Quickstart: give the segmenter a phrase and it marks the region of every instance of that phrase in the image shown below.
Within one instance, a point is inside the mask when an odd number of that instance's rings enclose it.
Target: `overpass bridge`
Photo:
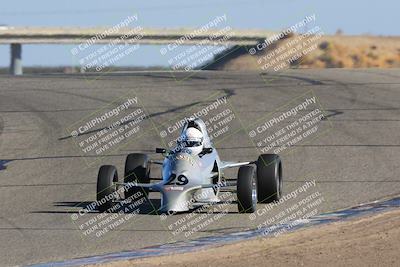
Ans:
[[[133,28],[119,28],[118,31],[104,34],[109,28],[105,27],[86,28],[72,27],[68,28],[64,27],[8,27],[2,26],[0,29],[0,44],[10,45],[11,49],[10,73],[14,75],[20,75],[23,73],[22,66],[22,44],[86,44],[84,43],[99,44],[110,43],[117,39],[119,39],[130,44],[137,44],[135,43],[154,45],[172,44],[177,43],[181,45],[238,45],[243,46],[254,45],[277,33],[272,31],[258,30],[229,29],[229,33],[222,32],[221,29],[208,29],[199,33],[194,34],[196,29],[163,29],[141,28],[139,33],[132,34]],[[140,38],[136,37],[140,33]],[[219,41],[210,41],[210,39]]]

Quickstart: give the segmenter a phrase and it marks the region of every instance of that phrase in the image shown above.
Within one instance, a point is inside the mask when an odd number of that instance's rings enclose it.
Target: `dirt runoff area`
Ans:
[[[138,266],[142,267],[159,266],[183,267],[202,266],[228,266],[232,267],[241,266],[342,266],[399,266],[400,262],[400,209],[372,216],[364,217],[353,220],[330,224],[283,234],[277,237],[265,238],[206,249],[194,252],[126,261],[121,261],[100,265],[109,267],[120,266]]]

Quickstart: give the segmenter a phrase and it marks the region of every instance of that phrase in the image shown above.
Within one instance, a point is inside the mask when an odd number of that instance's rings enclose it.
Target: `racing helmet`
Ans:
[[[189,150],[191,154],[196,155],[197,155],[203,151],[203,134],[201,131],[194,127],[190,127],[186,129],[187,130],[183,133],[182,144],[185,149]]]

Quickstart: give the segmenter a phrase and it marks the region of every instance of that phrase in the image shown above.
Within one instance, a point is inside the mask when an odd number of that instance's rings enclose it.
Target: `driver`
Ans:
[[[190,154],[195,155],[196,155],[200,154],[203,150],[203,135],[201,131],[194,127],[188,127],[184,133],[182,133],[181,138],[180,146],[185,148],[186,150],[190,151]]]

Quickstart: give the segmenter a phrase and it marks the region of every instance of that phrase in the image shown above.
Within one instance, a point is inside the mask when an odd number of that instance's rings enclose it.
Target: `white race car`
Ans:
[[[222,161],[212,143],[207,132],[205,124],[200,118],[188,120],[185,124],[175,148],[171,150],[157,148],[155,152],[164,154],[164,161],[151,160],[147,154],[133,153],[128,155],[125,164],[124,182],[119,182],[116,166],[108,165],[102,165],[99,170],[97,184],[97,200],[99,212],[110,212],[116,202],[123,199],[122,194],[127,200],[141,191],[147,197],[150,191],[156,191],[161,193],[161,212],[183,212],[208,203],[216,203],[221,202],[220,195],[221,188],[237,193],[237,201],[239,213],[251,213],[255,211],[257,202],[265,203],[279,200],[282,192],[282,163],[280,157],[275,154],[263,154],[258,157],[257,161],[239,162]],[[162,175],[158,182],[150,183],[150,164],[157,164],[162,165]],[[224,169],[239,167],[237,179],[229,179],[224,176]]]

